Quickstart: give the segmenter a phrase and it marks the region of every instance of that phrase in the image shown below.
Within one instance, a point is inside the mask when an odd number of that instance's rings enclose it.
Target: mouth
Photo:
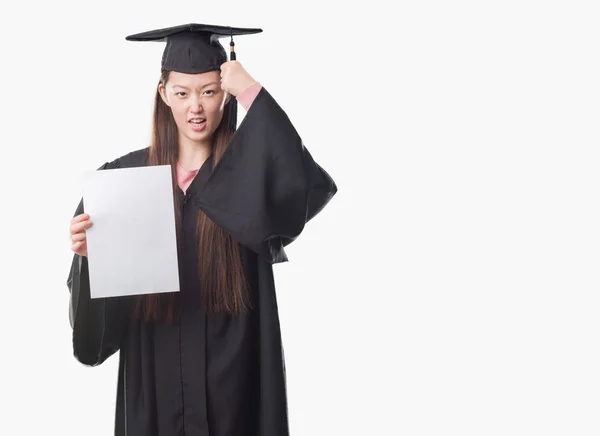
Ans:
[[[191,127],[194,131],[203,131],[206,125],[206,119],[199,117],[195,118],[193,118],[188,121]]]

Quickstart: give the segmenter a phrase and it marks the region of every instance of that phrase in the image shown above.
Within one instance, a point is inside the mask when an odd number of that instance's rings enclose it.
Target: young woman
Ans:
[[[71,223],[73,261],[67,282],[70,292],[70,313],[75,357],[85,365],[99,365],[119,350],[119,370],[115,428],[115,435],[158,436],[280,436],[288,434],[285,373],[272,264],[287,261],[284,247],[297,238],[308,221],[318,214],[338,190],[330,176],[314,161],[284,111],[264,87],[251,77],[238,61],[229,61],[217,37],[257,32],[261,29],[240,29],[192,24],[130,36],[129,40],[167,42],[162,61],[162,73],[156,91],[153,124],[153,140],[149,147],[131,152],[103,165],[100,170],[152,165],[172,165],[179,260],[180,292],[94,299],[90,298],[85,229],[92,225],[93,217],[84,213],[82,199]],[[239,101],[248,111],[235,134],[235,106]]]

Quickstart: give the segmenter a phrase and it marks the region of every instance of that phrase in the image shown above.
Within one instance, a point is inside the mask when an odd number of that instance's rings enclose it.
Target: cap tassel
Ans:
[[[231,132],[235,132],[237,128],[237,102],[236,97],[232,95],[229,104],[229,128]],[[235,45],[233,39],[233,35],[231,32],[230,51],[230,61],[236,60]]]
[[[235,97],[233,96],[232,95],[229,104],[229,129],[231,132],[235,132],[237,128],[237,101]]]

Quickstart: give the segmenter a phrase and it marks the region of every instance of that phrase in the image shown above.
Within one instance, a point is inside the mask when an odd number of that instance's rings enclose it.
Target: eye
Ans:
[[[215,93],[215,91],[210,89],[208,91],[207,89],[204,93],[207,95],[214,95]]]
[[[186,95],[186,93],[182,91],[178,91],[180,92],[176,92],[175,94],[180,97],[185,97]]]

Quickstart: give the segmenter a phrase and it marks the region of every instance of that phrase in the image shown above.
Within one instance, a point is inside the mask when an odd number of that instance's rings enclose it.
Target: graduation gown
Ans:
[[[320,212],[338,190],[334,181],[313,159],[285,113],[264,87],[257,96],[217,166],[211,171],[211,156],[206,160],[184,195],[179,188],[182,231],[179,237],[179,259],[180,293],[183,311],[174,324],[152,323],[131,317],[133,297],[90,298],[87,258],[75,254],[67,281],[70,294],[70,320],[73,331],[73,348],[76,359],[87,366],[99,365],[119,351],[119,368],[116,407],[115,436],[283,436],[288,434],[285,368],[272,265],[288,260],[283,248],[298,237],[307,222]],[[203,310],[199,288],[195,226],[200,209],[239,243],[253,308],[248,314],[208,317]],[[146,165],[149,148],[134,151],[102,166],[98,170],[142,166]],[[74,215],[83,212],[83,198]]]

